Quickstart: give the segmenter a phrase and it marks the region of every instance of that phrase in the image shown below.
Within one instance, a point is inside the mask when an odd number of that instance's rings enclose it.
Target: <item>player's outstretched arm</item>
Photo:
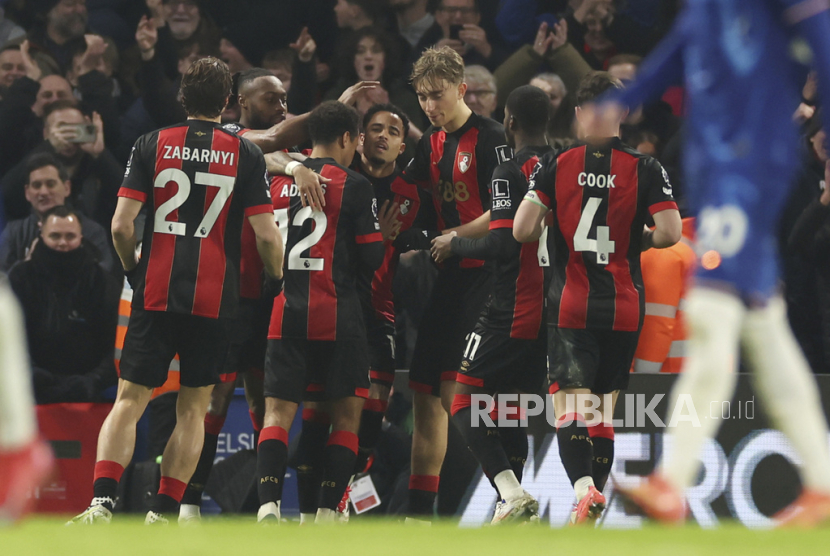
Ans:
[[[544,218],[548,210],[542,203],[538,201],[535,192],[531,191],[525,197],[522,201],[517,210],[513,225],[513,236],[519,243],[526,243],[538,240],[542,236]]]
[[[304,142],[309,139],[306,122],[309,114],[308,113],[291,118],[279,123],[266,130],[250,130],[246,131],[244,137],[254,143],[261,149],[263,153],[270,153],[279,150],[291,148]]]
[[[652,247],[660,249],[670,247],[677,243],[682,238],[682,222],[680,216],[679,211],[675,209],[668,209],[655,213],[653,217],[655,224],[654,230],[646,230],[643,235],[642,250],[644,251]]]
[[[486,236],[489,230],[490,218],[490,212],[489,210],[474,220],[456,227],[447,229],[442,232],[444,234],[449,234],[455,232],[458,237],[471,238],[480,238]]]
[[[271,213],[262,213],[249,216],[248,219],[255,233],[257,250],[263,262],[265,269],[269,276],[276,279],[281,279],[283,275],[282,269],[284,253],[282,237]]]
[[[138,262],[136,251],[137,239],[134,222],[143,205],[141,201],[125,197],[119,197],[111,225],[111,232],[114,246],[125,271],[131,271],[137,266]]]

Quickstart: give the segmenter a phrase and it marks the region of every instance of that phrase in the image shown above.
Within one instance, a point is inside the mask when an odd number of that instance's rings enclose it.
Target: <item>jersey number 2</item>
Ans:
[[[191,181],[187,174],[180,169],[168,168],[159,173],[154,182],[154,188],[164,188],[171,181],[176,183],[178,189],[176,193],[156,209],[154,224],[154,232],[181,236],[186,235],[186,224],[182,222],[167,221],[168,216],[183,205],[189,196],[191,189]],[[207,237],[210,233],[232,192],[235,181],[234,177],[202,172],[196,172],[194,179],[195,183],[199,185],[219,187],[219,190],[204,215],[193,236],[201,239]]]
[[[610,240],[610,228],[607,226],[596,226],[596,239],[590,239],[588,235],[593,225],[594,219],[603,199],[597,197],[590,197],[583,210],[573,238],[574,244],[574,250],[578,252],[591,252],[596,253],[596,263],[602,265],[607,265],[609,262],[609,255],[615,252],[615,241]]]
[[[293,225],[301,227],[306,220],[310,218],[314,220],[314,228],[311,233],[296,243],[289,253],[286,267],[290,270],[299,270],[320,271],[324,269],[324,259],[301,257],[301,253],[317,244],[325,233],[327,226],[327,218],[325,213],[319,211],[315,212],[309,207],[304,207],[294,216]],[[289,209],[276,209],[274,213],[276,222],[280,230],[285,244],[287,244],[288,236]]]

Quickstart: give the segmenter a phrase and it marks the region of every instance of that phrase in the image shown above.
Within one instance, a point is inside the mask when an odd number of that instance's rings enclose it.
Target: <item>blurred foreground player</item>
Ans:
[[[256,236],[257,248],[270,278],[282,279],[282,241],[273,219],[262,153],[254,144],[222,129],[219,117],[228,100],[232,80],[225,64],[213,57],[194,61],[181,81],[181,99],[188,116],[187,122],[153,132],[137,139],[121,188],[112,226],[113,242],[134,290],[132,311],[122,353],[120,378],[116,401],[99,434],[93,501],[88,509],[70,522],[88,524],[110,521],[118,480],[134,453],[136,425],[155,389],[166,381],[170,359],[178,352],[181,364],[176,426],[163,454],[160,488],[144,523],[168,523],[167,516],[175,512],[197,463],[204,439],[204,419],[213,386],[219,382],[228,349],[226,321],[238,312],[240,247],[243,218],[248,218]],[[152,208],[144,234],[141,259],[137,260],[134,220],[146,201]]]
[[[282,491],[288,456],[288,431],[301,401],[328,401],[331,415],[331,430],[326,443],[316,523],[333,521],[353,470],[357,453],[360,416],[369,387],[369,359],[357,282],[360,273],[371,275],[382,262],[384,251],[380,229],[374,212],[375,200],[371,183],[348,168],[357,147],[359,116],[354,109],[334,101],[321,104],[309,115],[308,126],[313,145],[311,156],[302,163],[330,180],[324,186],[326,204],[322,211],[303,205],[294,187],[285,188],[290,200],[286,249],[286,289],[275,301],[272,313],[265,372],[266,424],[260,435],[257,462],[259,504],[258,521],[279,522]]]
[[[514,216],[527,190],[529,176],[543,155],[551,150],[545,139],[549,98],[541,89],[527,85],[515,89],[506,100],[504,127],[508,144],[514,151],[514,158],[498,166],[493,174],[491,188],[490,232],[481,239],[458,238],[453,232],[433,239],[433,254],[439,262],[446,253],[493,262],[494,292],[468,339],[458,374],[451,414],[452,419],[487,476],[496,486],[500,499],[492,523],[538,520],[538,502],[520,485],[528,450],[527,430],[513,422],[513,426],[493,427],[473,418],[471,396],[475,394],[526,393],[536,394],[542,389],[547,369],[545,302],[546,285],[549,281],[550,251],[547,244],[554,237],[546,233],[537,241],[521,244],[514,239],[512,231]],[[519,421],[520,415],[505,416]]]
[[[674,407],[679,395],[689,395],[698,413],[712,401],[730,400],[735,389],[737,352],[742,344],[770,421],[787,435],[801,461],[800,472],[804,490],[795,503],[772,518],[775,525],[811,527],[830,519],[830,458],[827,426],[814,380],[787,322],[785,305],[778,290],[777,228],[798,161],[798,130],[790,118],[799,103],[801,83],[791,44],[796,35],[808,42],[819,79],[819,92],[824,103],[830,102],[830,16],[826,0],[689,0],[668,37],[640,69],[638,80],[597,114],[604,119],[615,118],[624,106],[637,106],[657,97],[666,87],[685,77],[689,102],[685,156],[689,199],[697,218],[700,261],[688,300],[688,320],[692,334],[686,365],[672,393]],[[716,434],[720,421],[689,419],[668,430],[669,447],[657,470],[637,488],[621,490],[648,515],[664,522],[682,522],[687,514],[682,492],[694,483],[699,467],[698,456],[705,441]],[[822,111],[827,130],[830,113]]]
[[[31,493],[46,480],[54,465],[53,455],[48,445],[37,437],[37,422],[35,414],[30,365],[26,351],[26,336],[22,312],[5,276],[0,277],[0,526],[16,521],[29,511],[35,500]]]
[[[602,491],[610,473],[614,454],[613,410],[620,390],[626,389],[645,311],[645,296],[640,266],[640,252],[646,249],[670,247],[681,238],[681,221],[666,174],[657,161],[624,145],[619,138],[622,117],[599,124],[585,119],[586,111],[598,96],[623,85],[606,72],[595,72],[584,77],[578,90],[576,114],[581,141],[566,150],[543,156],[530,178],[529,190],[517,212],[513,229],[514,237],[522,242],[535,241],[542,233],[541,225],[550,210],[554,219],[549,232],[554,236],[554,260],[548,298],[548,352],[550,388],[554,404],[560,458],[574,488],[577,504],[570,519],[575,524],[598,519],[606,504]],[[643,228],[649,213],[655,221],[654,231]],[[590,415],[595,407],[601,417]]]

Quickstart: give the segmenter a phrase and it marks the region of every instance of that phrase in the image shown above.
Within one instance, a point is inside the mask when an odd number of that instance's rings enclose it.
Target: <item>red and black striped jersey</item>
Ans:
[[[400,211],[396,219],[402,224],[400,230],[388,241],[384,243],[385,252],[383,262],[374,274],[371,280],[371,311],[366,311],[377,319],[395,323],[395,309],[392,289],[394,277],[400,256],[400,252],[393,246],[393,241],[398,234],[411,228],[419,211],[420,203],[419,191],[416,184],[408,178],[398,169],[389,176],[382,178],[374,178],[361,170],[360,158],[356,157],[351,169],[359,172],[372,184],[378,207],[382,207],[385,201],[398,204]],[[364,287],[369,287],[368,280]]]
[[[154,131],[139,138],[133,148],[119,195],[149,204],[152,209],[145,227],[133,303],[146,310],[166,311],[214,318],[235,316],[238,304],[241,233],[243,221],[249,216],[272,211],[262,152],[254,144],[222,129],[220,124],[199,120],[189,120],[184,123]]]
[[[555,239],[553,275],[548,294],[548,323],[564,328],[589,328],[624,331],[638,331],[642,325],[645,299],[640,264],[641,240],[647,215],[669,209],[677,209],[668,177],[659,162],[626,146],[617,137],[602,146],[578,144],[566,150],[543,156],[530,179],[528,199],[542,204],[554,212],[554,224],[551,230]]]
[[[437,217],[439,231],[471,222],[490,209],[489,185],[493,172],[498,165],[512,157],[511,149],[507,146],[502,125],[491,119],[473,113],[464,125],[454,132],[448,133],[441,129],[430,126],[419,141],[414,157],[406,170],[406,175],[431,193]],[[482,267],[483,261],[463,258],[459,263],[462,268]]]
[[[295,184],[289,179],[272,181],[272,194],[275,217],[283,230],[287,229],[284,266],[285,284],[283,293],[275,299],[268,338],[301,338],[326,341],[365,337],[362,307],[357,286],[358,275],[362,273],[371,276],[383,261],[384,247],[376,215],[377,208],[371,184],[361,175],[338,164],[331,158],[308,158],[303,164],[331,181],[324,185],[326,204],[322,211],[314,211],[309,207],[302,207]]]
[[[241,242],[240,275],[240,297],[248,299],[257,299],[261,298],[262,278],[264,266],[256,246],[256,237],[252,227],[246,219],[243,223]],[[227,123],[222,126],[225,130],[243,137],[249,129],[238,123]]]
[[[504,244],[499,250],[499,257],[493,267],[494,279],[494,291],[482,317],[489,328],[506,332],[513,338],[526,339],[536,339],[543,322],[546,286],[550,280],[550,255],[552,251],[552,237],[545,231],[539,241],[520,244],[512,236],[513,221],[519,205],[528,189],[528,179],[542,156],[551,151],[550,147],[526,147],[516,154],[514,159],[501,164],[494,172],[491,184],[491,205],[490,233],[501,233],[504,237],[500,238]]]

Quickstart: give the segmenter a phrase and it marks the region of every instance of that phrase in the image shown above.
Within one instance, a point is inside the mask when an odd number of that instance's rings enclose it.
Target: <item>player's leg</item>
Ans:
[[[264,377],[263,362],[257,366],[250,367],[243,377],[244,391],[249,410],[249,414],[254,432],[254,436],[255,444],[258,443],[258,437],[264,425],[265,402],[264,401]],[[263,358],[264,362],[264,350],[262,350]]]
[[[603,491],[611,472],[614,456],[614,435],[613,420],[614,410],[619,394],[619,389],[607,394],[596,394],[600,401],[598,410],[602,420],[595,422],[591,422],[588,427],[588,432],[592,442],[593,453],[592,470],[592,475],[595,487],[601,492]]]
[[[138,309],[134,308],[131,314],[122,352],[121,371],[115,403],[99,431],[93,489],[93,500],[88,509],[74,518],[70,523],[89,524],[101,521],[109,522],[117,487],[125,466],[131,461],[135,445],[136,426],[152,396],[152,390],[166,382],[170,362],[177,353],[172,341],[175,322],[168,313]]]
[[[135,446],[135,436],[136,426],[152,396],[153,388],[127,381],[122,378],[119,382],[116,400],[99,433],[96,462],[94,470],[93,498],[88,508],[68,523],[87,524],[110,521],[119,481],[124,470],[131,460]]]
[[[803,462],[800,468],[805,494],[790,508],[776,517],[781,525],[815,526],[830,517],[830,454],[828,450],[828,429],[815,382],[809,367],[794,338],[787,321],[785,304],[780,297],[775,297],[763,308],[747,311],[742,331],[742,339],[752,368],[757,390],[769,415],[771,423],[785,433]]]
[[[268,340],[265,364],[265,378],[264,385],[265,407],[264,426],[260,434],[257,453],[257,470],[259,503],[258,521],[279,523],[283,484],[288,460],[288,433],[299,405],[304,396],[306,388],[306,374],[308,366],[308,340],[284,338]]]
[[[204,490],[214,463],[217,449],[219,435],[224,424],[233,394],[235,386],[235,382],[223,382],[215,386],[211,394],[207,412],[204,419],[204,434],[203,447],[195,471],[189,482],[181,503],[179,521],[181,523],[199,519],[202,494]]]
[[[299,405],[297,402],[279,399],[271,396],[266,381],[265,413],[263,430],[260,435],[257,456],[258,495],[260,506],[257,517],[258,522],[280,523],[280,506],[288,456],[288,433]]]
[[[360,426],[358,434],[359,440],[358,456],[356,460],[354,472],[356,474],[365,472],[379,440],[391,390],[391,385],[372,382],[369,391],[369,397],[366,401],[362,410]]]
[[[190,387],[182,385],[178,395],[176,411],[176,425],[163,453],[161,467],[161,479],[159,489],[149,513],[147,522],[166,522],[166,517],[177,511],[187,485],[187,481],[192,477],[201,454],[204,440],[204,423],[208,405],[210,401],[213,385],[197,387]]]
[[[316,523],[325,523],[334,521],[336,511],[341,502],[352,475],[358,448],[358,431],[360,424],[360,418],[365,398],[353,396],[333,400],[330,404],[332,426],[325,448],[325,461],[323,473],[322,486],[320,490]]]
[[[739,297],[716,289],[697,287],[689,293],[687,317],[691,333],[688,354],[683,370],[671,392],[669,407],[674,408],[682,399],[695,408],[707,407],[712,400],[730,400],[737,380],[736,370],[740,332],[746,310]],[[636,489],[618,489],[621,493],[651,517],[664,522],[681,522],[685,519],[686,507],[682,497],[684,490],[692,485],[699,468],[699,454],[705,441],[716,434],[720,420],[703,419],[698,423],[683,421],[668,429],[672,448],[664,456],[656,472]]]
[[[13,521],[21,517],[28,509],[31,503],[29,491],[41,484],[53,467],[53,456],[48,446],[37,438],[37,426],[31,382],[31,372],[26,350],[25,330],[21,311],[17,301],[3,277],[0,286],[0,526],[5,521]]]
[[[325,449],[331,426],[331,421],[327,403],[304,401],[302,415],[302,427],[299,441],[296,447],[295,466],[297,472],[298,494],[301,524],[313,522],[316,517],[319,497],[325,462]]]

